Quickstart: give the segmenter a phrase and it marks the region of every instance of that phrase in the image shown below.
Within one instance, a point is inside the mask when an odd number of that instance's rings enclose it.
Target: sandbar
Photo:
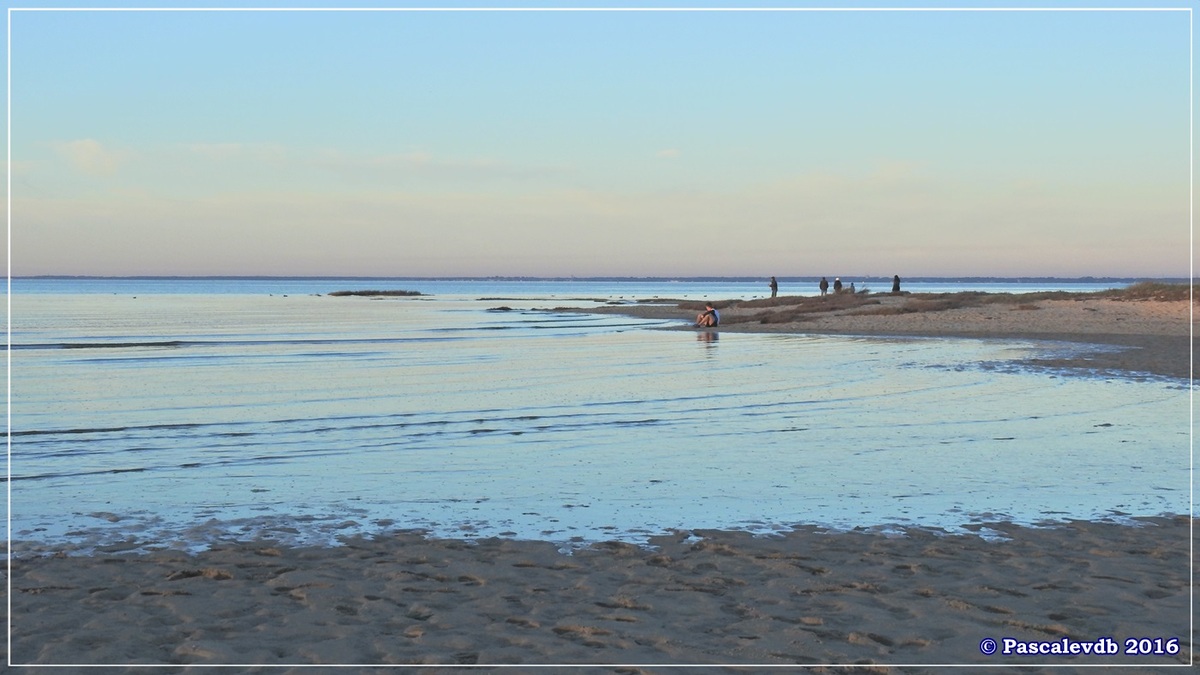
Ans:
[[[1078,299],[1040,299],[1024,301],[1019,297],[961,307],[920,294],[870,295],[871,304],[848,302],[841,298],[779,298],[772,300],[715,302],[721,316],[720,332],[790,333],[903,337],[940,337],[1057,342],[1100,345],[1095,351],[1076,351],[1070,356],[1028,359],[1031,365],[1105,373],[1141,374],[1188,379],[1192,375],[1191,302],[1187,300],[1132,300],[1083,296]],[[671,301],[623,304],[588,308],[559,308],[592,313],[622,314],[644,318],[681,321],[679,328],[688,328],[703,303]]]

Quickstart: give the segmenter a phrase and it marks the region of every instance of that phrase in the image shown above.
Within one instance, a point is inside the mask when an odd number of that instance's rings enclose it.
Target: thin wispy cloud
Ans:
[[[116,173],[120,167],[132,154],[129,150],[109,147],[94,139],[83,139],[57,142],[52,145],[54,149],[60,157],[64,158],[74,170],[90,176],[110,176]]]
[[[278,163],[287,160],[290,154],[287,148],[278,144],[227,142],[218,143],[191,143],[183,145],[187,151],[198,157],[217,162],[227,161],[231,162],[246,161]]]
[[[529,165],[487,156],[456,156],[423,151],[371,153],[361,153],[335,148],[299,148],[273,144],[226,142],[184,145],[189,157],[171,157],[170,149],[148,150],[147,154],[154,155],[165,165],[173,161],[190,161],[195,158],[241,170],[263,170],[332,175],[348,180],[371,184],[405,178],[420,178],[459,181],[540,179],[571,173],[570,167]]]
[[[457,181],[518,180],[543,179],[568,174],[570,169],[564,166],[540,166],[507,161],[489,156],[459,157],[422,151],[401,153],[359,154],[344,151],[328,150],[307,154],[301,161],[308,166],[357,180],[391,180],[397,178],[416,177]]]

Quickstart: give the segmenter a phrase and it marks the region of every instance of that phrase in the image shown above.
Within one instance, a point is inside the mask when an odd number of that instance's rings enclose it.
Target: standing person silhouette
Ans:
[[[899,275],[894,275],[893,280],[891,292],[894,293],[900,293],[900,285],[901,281]]]
[[[827,295],[829,283],[826,277],[822,277],[819,283],[820,295],[823,296]]]
[[[777,296],[778,288],[778,283],[776,277],[772,276],[770,279],[769,285],[771,293],[771,298],[775,298]]]
[[[842,292],[842,283],[839,276],[834,280],[833,289],[836,294]]]

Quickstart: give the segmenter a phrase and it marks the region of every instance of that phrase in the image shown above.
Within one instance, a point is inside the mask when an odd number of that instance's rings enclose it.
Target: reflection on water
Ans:
[[[804,522],[844,527],[898,524],[949,528],[997,518],[1022,522],[1186,512],[1188,496],[1188,402],[1184,384],[1059,376],[978,365],[1017,361],[1046,345],[966,340],[836,338],[653,330],[663,322],[533,311],[487,312],[494,303],[465,300],[370,300],[365,298],[220,296],[14,297],[12,444],[13,540],[84,544],[128,538],[182,545],[255,534],[310,540],[393,527],[421,527],[446,536],[510,536],[564,541],[620,538],[635,541],[672,528],[739,528],[765,532]]]

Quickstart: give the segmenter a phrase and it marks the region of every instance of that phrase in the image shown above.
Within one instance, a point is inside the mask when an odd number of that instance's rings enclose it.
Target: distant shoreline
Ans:
[[[770,277],[756,276],[599,276],[577,277],[549,276],[363,276],[349,275],[341,276],[319,275],[315,276],[263,275],[82,275],[48,274],[44,275],[19,275],[8,277],[12,280],[143,280],[148,281],[185,280],[304,280],[311,281],[346,280],[463,281],[525,281],[548,282],[676,282],[682,283],[725,282],[764,282]],[[1150,281],[1172,283],[1188,283],[1191,279],[1184,277],[1117,276],[1107,277],[1086,276],[1078,277],[1043,276],[923,276],[904,278],[904,283],[1036,283],[1059,282],[1084,283],[1135,283],[1141,281]],[[891,284],[892,276],[856,275],[841,275],[846,279],[861,283]],[[817,283],[821,275],[777,276],[779,283]]]

